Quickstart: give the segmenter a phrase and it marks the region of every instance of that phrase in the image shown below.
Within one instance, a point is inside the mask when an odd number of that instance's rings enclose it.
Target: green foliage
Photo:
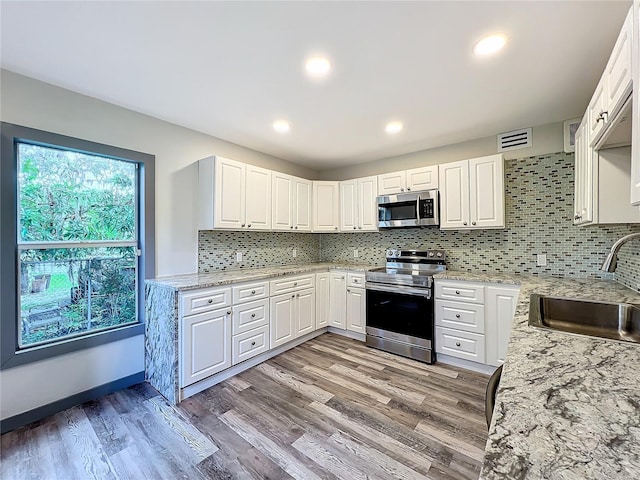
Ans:
[[[135,238],[135,167],[132,163],[34,145],[19,144],[19,185],[20,235],[21,241],[73,241],[130,240]]]

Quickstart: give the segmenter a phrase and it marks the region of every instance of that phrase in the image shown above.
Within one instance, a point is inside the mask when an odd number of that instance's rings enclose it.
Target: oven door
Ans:
[[[380,285],[367,283],[366,289],[367,334],[389,338],[404,343],[417,345],[423,348],[432,349],[434,333],[434,311],[431,290],[392,285]]]

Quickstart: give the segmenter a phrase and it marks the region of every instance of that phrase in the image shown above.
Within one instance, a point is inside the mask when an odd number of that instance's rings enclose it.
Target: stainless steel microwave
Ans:
[[[435,226],[439,225],[439,198],[437,189],[424,191],[378,196],[376,201],[378,209],[378,228],[384,228],[410,227],[427,226]]]

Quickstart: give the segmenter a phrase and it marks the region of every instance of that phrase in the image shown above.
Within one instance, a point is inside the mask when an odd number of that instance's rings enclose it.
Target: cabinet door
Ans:
[[[339,222],[340,214],[339,192],[340,182],[326,181],[313,181],[313,198],[312,202],[313,216],[313,232],[334,232],[339,230],[340,226]]]
[[[407,170],[406,175],[407,191],[417,191],[434,189],[438,189],[438,165],[430,166]]]
[[[271,209],[272,197],[271,190],[272,184],[271,171],[258,167],[246,165],[245,198],[245,220],[247,228],[258,230],[269,230],[271,227]]]
[[[466,160],[439,165],[440,205],[441,220],[440,229],[469,228],[469,164]]]
[[[293,222],[294,230],[303,231],[311,231],[312,221],[311,209],[312,193],[312,182],[307,180],[295,178],[294,181],[294,203]]]
[[[274,348],[295,339],[296,334],[295,329],[295,294],[289,293],[270,298],[270,348]]]
[[[293,225],[292,216],[293,208],[292,204],[293,198],[293,177],[277,172],[272,172],[272,228],[274,230],[293,230]]]
[[[357,214],[358,212],[357,206],[358,198],[357,188],[358,190],[357,180],[341,181],[340,184],[340,226],[341,231],[352,232],[357,230],[358,222]]]
[[[245,212],[245,164],[221,157],[216,157],[215,161],[214,202],[214,228],[231,228],[235,229],[242,228],[245,222],[244,216]]]
[[[589,144],[588,137],[588,126],[585,121],[587,117],[586,114],[583,123],[576,132],[575,141],[575,165],[574,210],[574,224],[578,225],[592,222],[594,209],[593,183],[594,163],[593,155],[598,155],[592,149]]]
[[[187,386],[221,371],[231,366],[231,311],[226,308],[182,318],[181,362],[182,368],[181,372],[182,376],[180,383],[181,387]]]
[[[519,294],[519,287],[487,287],[486,292],[487,296],[486,301],[486,364],[494,366],[498,366],[504,363],[510,334]]]
[[[316,329],[324,328],[328,326],[330,300],[329,299],[329,288],[330,280],[329,273],[320,273],[316,275]]]
[[[606,111],[607,105],[606,82],[605,73],[599,82],[595,90],[588,106],[589,122],[589,128],[587,136],[590,140],[590,145],[594,144],[603,128],[605,123],[601,116],[602,113]]]
[[[316,294],[314,289],[308,289],[296,293],[296,337],[302,336],[315,330],[316,328],[316,319],[315,315],[316,311]]]
[[[376,202],[377,190],[377,177],[373,176],[358,179],[358,197],[357,201],[358,213],[358,230],[367,231],[377,231],[377,214],[378,214]]]
[[[472,228],[496,228],[505,226],[504,176],[502,155],[498,154],[469,160],[470,220]]]
[[[632,103],[632,137],[631,146],[632,150],[631,171],[631,204],[636,205],[640,205],[640,101],[638,101],[639,94],[634,92],[634,100]],[[634,0],[633,7],[633,33],[632,38],[633,42],[632,53],[632,62],[633,84],[635,90],[640,90],[640,0]]]
[[[404,192],[406,188],[406,171],[400,171],[379,175],[378,176],[378,195],[389,195]]]
[[[365,290],[360,288],[347,288],[346,299],[346,328],[351,331],[364,334],[366,330],[365,299]]]
[[[346,273],[340,272],[332,272],[330,275],[330,294],[329,325],[337,328],[344,329],[346,328]]]
[[[605,75],[607,79],[607,107],[608,115],[612,116],[617,112],[628,95],[631,91],[632,85],[632,60],[631,56],[632,46],[632,28],[633,26],[632,9],[630,9],[618,37],[605,71]]]

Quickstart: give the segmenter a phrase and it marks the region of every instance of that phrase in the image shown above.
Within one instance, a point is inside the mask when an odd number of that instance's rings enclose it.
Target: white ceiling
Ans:
[[[567,119],[582,114],[607,60],[631,1],[548,1],[394,2],[23,2],[1,1],[1,67],[319,170],[378,159],[495,134],[509,130]],[[303,73],[304,58],[313,53],[328,54],[334,70],[325,82],[311,82]],[[493,58],[475,58],[470,49],[485,34],[503,32],[510,38],[506,48]],[[293,127],[287,135],[276,134],[270,126],[277,117],[288,119]],[[395,137],[384,133],[384,125],[393,118],[404,122],[405,129]]]

